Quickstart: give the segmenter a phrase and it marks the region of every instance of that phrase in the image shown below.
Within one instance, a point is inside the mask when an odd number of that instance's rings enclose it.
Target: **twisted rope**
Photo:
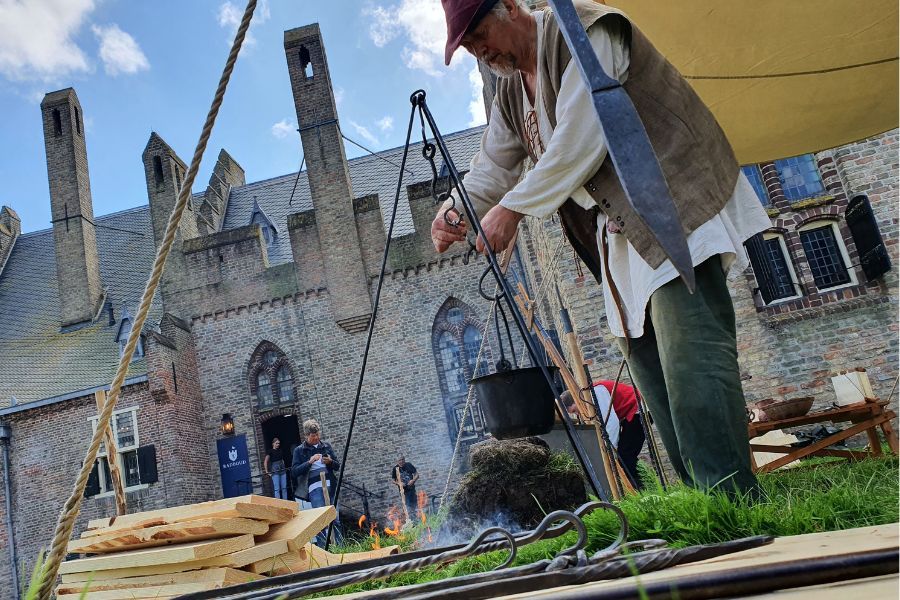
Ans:
[[[49,553],[47,557],[38,594],[39,600],[50,600],[60,565],[66,554],[66,547],[79,512],[85,487],[97,455],[101,441],[108,427],[142,329],[147,317],[184,211],[191,197],[191,191],[227,86],[258,0],[249,0],[232,46],[183,184],[167,225],[164,239],[159,249],[126,345],[102,411],[98,418],[98,423],[71,494],[65,503],[59,517]]]

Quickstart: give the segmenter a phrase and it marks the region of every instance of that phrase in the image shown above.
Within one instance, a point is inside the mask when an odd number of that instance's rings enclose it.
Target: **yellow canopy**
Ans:
[[[668,59],[679,69],[713,111],[731,141],[742,165],[822,150],[862,139],[898,127],[898,0],[606,0],[610,4],[624,10]]]

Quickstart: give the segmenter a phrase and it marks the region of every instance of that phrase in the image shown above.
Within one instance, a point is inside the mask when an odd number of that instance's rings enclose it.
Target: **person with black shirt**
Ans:
[[[419,480],[419,475],[416,468],[412,463],[406,462],[404,456],[401,455],[396,464],[391,470],[391,481],[395,485],[403,492],[407,508],[410,515],[415,515],[417,508],[417,494],[415,484]]]
[[[275,498],[288,499],[287,480],[287,470],[284,453],[281,447],[280,441],[277,437],[272,440],[272,448],[266,456],[264,460],[264,473],[272,477]]]

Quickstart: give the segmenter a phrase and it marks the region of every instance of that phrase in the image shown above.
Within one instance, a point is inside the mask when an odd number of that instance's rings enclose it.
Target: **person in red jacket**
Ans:
[[[617,448],[617,452],[625,470],[637,489],[643,488],[637,469],[638,457],[645,442],[645,435],[639,412],[639,404],[635,387],[619,382],[617,386],[613,380],[599,380],[594,382],[595,388],[602,385],[612,397],[611,401],[613,410],[618,418],[620,428]],[[605,421],[607,416],[603,414]]]

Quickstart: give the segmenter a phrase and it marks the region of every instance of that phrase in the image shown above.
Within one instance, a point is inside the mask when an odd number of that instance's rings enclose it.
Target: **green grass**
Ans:
[[[617,504],[627,515],[631,529],[629,539],[663,538],[676,547],[719,542],[760,534],[783,536],[839,530],[898,521],[898,462],[896,456],[853,463],[821,461],[808,461],[802,469],[792,469],[760,476],[764,499],[755,503],[745,499],[733,499],[721,493],[704,493],[678,484],[664,491],[654,479],[647,490],[627,497]],[[441,568],[433,567],[379,581],[346,587],[331,593],[345,593],[421,583],[488,570],[500,564],[505,555],[502,551],[466,559]],[[616,536],[617,526],[614,516],[604,511],[596,511],[584,518],[589,533],[588,552],[595,551],[608,545]],[[551,557],[558,551],[574,542],[574,533],[556,539],[539,542],[522,548],[514,565],[520,565]],[[400,544],[408,549],[421,530],[417,529]],[[354,544],[354,549],[369,549],[372,540],[365,539]]]

